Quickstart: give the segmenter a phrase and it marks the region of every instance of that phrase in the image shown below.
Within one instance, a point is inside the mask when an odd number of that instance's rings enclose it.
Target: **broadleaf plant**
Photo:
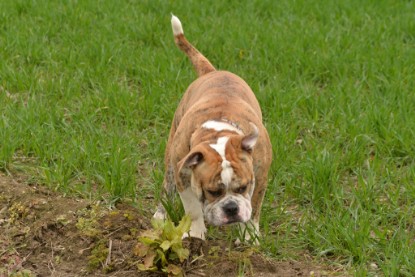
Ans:
[[[191,223],[191,218],[187,215],[185,215],[176,227],[170,219],[163,220],[155,219],[152,220],[152,225],[153,229],[144,231],[138,238],[139,241],[136,246],[134,252],[136,255],[142,258],[142,263],[138,264],[138,269],[144,271],[161,271],[165,273],[169,276],[183,276],[183,273],[181,269],[177,264],[182,263],[189,257],[189,250],[183,247],[182,238],[185,233],[189,232]]]

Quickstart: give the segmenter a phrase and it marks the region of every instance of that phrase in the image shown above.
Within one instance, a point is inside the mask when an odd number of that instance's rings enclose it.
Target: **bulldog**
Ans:
[[[268,133],[262,122],[262,113],[256,97],[246,82],[236,75],[226,71],[217,71],[211,63],[185,38],[181,22],[176,16],[172,15],[171,22],[176,45],[189,57],[199,77],[187,89],[175,113],[171,127],[165,154],[165,174],[163,184],[165,191],[169,197],[174,191],[178,191],[186,214],[190,215],[192,221],[189,236],[205,239],[205,222],[216,226],[237,223],[246,231],[247,225],[252,226],[256,241],[259,234],[259,221],[261,207],[267,185],[267,176],[272,158],[272,149]],[[160,205],[153,217],[164,219],[167,211]],[[245,239],[252,239],[252,232],[245,232]]]

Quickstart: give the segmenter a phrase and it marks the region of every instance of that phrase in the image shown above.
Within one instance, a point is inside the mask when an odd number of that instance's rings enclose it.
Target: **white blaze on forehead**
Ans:
[[[226,160],[225,154],[226,144],[229,139],[229,137],[220,137],[217,142],[216,144],[210,144],[211,147],[221,156],[222,160],[222,168],[221,177],[222,181],[225,186],[228,186],[231,182],[233,174],[233,170],[230,162]]]
[[[226,143],[228,142],[229,138],[230,137],[219,137],[216,144],[210,144],[211,147],[221,156],[222,160],[226,161],[225,153]]]
[[[233,174],[233,170],[229,161],[225,160],[223,160],[222,163],[222,167],[221,178],[223,183],[227,186],[231,184]]]
[[[212,129],[219,132],[220,131],[227,130],[236,132],[241,135],[243,135],[242,131],[236,127],[229,123],[221,121],[210,120],[203,123],[202,128],[211,129]]]

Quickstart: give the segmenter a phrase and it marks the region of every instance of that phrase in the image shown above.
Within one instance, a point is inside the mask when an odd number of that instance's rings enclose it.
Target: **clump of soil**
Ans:
[[[136,265],[141,262],[133,253],[139,234],[150,227],[150,211],[141,211],[128,204],[118,204],[115,209],[111,210],[102,205],[87,200],[64,196],[39,185],[27,183],[23,177],[13,177],[0,173],[0,276],[164,276],[159,273],[150,273],[140,272]],[[321,276],[319,269],[307,263],[283,262],[271,260],[249,247],[241,248],[231,248],[228,242],[218,241],[203,241],[192,239],[184,241],[184,245],[190,249],[190,258],[182,266],[187,276],[236,276],[242,273],[246,276],[311,276]]]

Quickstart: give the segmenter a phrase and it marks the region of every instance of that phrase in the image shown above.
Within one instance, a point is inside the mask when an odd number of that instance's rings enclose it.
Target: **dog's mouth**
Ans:
[[[222,217],[221,219],[217,218],[216,220],[208,221],[208,223],[213,225],[216,226],[221,226],[230,225],[236,223],[243,223],[244,221],[239,217]]]
[[[235,223],[240,223],[244,221],[238,216],[234,216],[236,217],[226,217],[224,221],[224,225],[229,225]]]

